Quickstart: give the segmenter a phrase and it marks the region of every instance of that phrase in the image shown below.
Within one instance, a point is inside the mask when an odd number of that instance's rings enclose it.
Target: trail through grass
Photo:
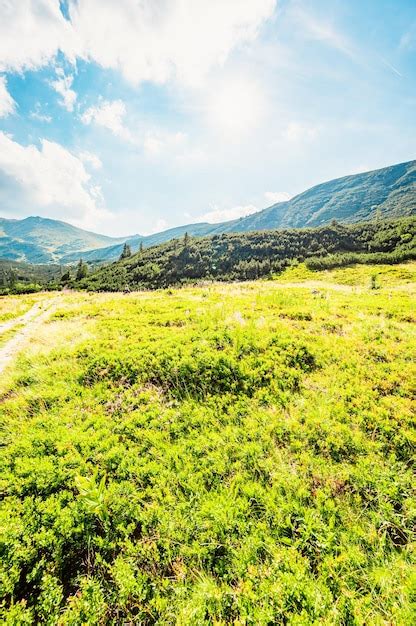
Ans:
[[[44,303],[40,302],[36,303],[28,312],[5,323],[0,329],[0,374],[13,360],[23,346],[26,338],[35,332],[36,328],[50,315],[54,301],[48,298]],[[1,340],[4,332],[7,335],[4,344]],[[14,331],[9,339],[10,331]]]

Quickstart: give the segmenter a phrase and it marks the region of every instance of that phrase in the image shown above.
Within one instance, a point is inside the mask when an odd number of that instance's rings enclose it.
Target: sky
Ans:
[[[416,0],[153,0],[0,0],[0,216],[20,219],[33,214],[63,220],[80,227],[115,236],[157,232],[173,226],[203,221],[218,222],[243,216],[290,197],[324,180],[416,159]]]

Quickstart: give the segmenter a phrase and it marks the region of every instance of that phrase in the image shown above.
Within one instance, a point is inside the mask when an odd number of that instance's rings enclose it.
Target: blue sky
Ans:
[[[327,179],[416,158],[416,4],[414,0],[135,0],[4,0],[0,5],[0,216],[18,219],[33,214],[62,219],[82,227],[112,235],[155,232],[176,225],[198,221],[220,221],[251,213]]]

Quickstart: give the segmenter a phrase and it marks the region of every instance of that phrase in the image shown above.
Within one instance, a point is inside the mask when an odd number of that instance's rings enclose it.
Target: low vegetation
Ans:
[[[321,228],[225,234],[202,238],[193,238],[186,235],[180,240],[176,240],[144,250],[134,255],[102,268],[76,283],[78,287],[98,291],[114,291],[161,288],[203,280],[222,280],[226,281],[249,280],[276,275],[293,263],[306,260],[310,269],[323,269],[357,263],[397,263],[416,258],[416,218],[404,218],[399,220],[375,221],[349,226],[336,223]]]
[[[40,265],[36,265],[3,259],[0,259],[0,295],[27,293],[35,293],[44,289],[54,289],[58,288],[62,271],[60,266],[51,264]]]
[[[114,625],[124,624],[233,625],[410,625],[416,622],[415,534],[416,510],[413,490],[415,345],[415,264],[362,266],[317,272],[294,264],[274,281],[221,284],[129,294],[64,293],[56,295],[55,310],[0,382],[2,424],[0,531],[0,621],[5,624]],[[7,312],[11,298],[5,297],[0,304]]]
[[[4,297],[0,298],[0,325],[13,320],[16,318],[21,316],[28,312],[31,307],[44,296],[41,294],[29,294],[25,295]]]

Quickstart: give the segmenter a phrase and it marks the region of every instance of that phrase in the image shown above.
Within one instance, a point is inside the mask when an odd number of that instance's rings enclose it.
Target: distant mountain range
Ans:
[[[118,244],[122,244],[126,241],[127,237],[115,238],[83,230],[61,221],[38,217],[30,217],[20,220],[0,218],[0,258],[39,264],[43,263],[60,262],[66,257],[73,254],[78,259],[81,253]]]
[[[281,228],[300,228],[326,225],[334,219],[340,222],[353,223],[368,220],[378,216],[382,218],[392,218],[416,214],[416,160],[368,172],[347,176],[317,185],[285,202],[281,202],[244,218],[218,224],[200,223],[181,226],[147,236],[135,235],[128,237],[114,238],[82,230],[64,222],[32,216],[22,220],[11,220],[0,218],[0,258],[36,263],[74,263],[81,257],[88,262],[113,261],[120,256],[124,242],[128,241],[135,252],[142,243],[145,248],[184,236],[185,232],[193,236],[202,236],[234,232],[243,232]]]

